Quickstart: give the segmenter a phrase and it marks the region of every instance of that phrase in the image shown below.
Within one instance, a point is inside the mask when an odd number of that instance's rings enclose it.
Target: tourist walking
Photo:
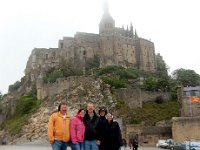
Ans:
[[[99,118],[94,110],[95,110],[95,108],[94,104],[90,102],[90,103],[87,104],[87,108],[86,113],[84,119],[85,128],[85,132],[84,149],[87,150],[99,150],[99,147],[100,143],[98,135],[99,134],[98,129]]]
[[[138,150],[138,143],[137,139],[133,139],[131,144],[133,149],[134,150]]]
[[[120,148],[122,145],[122,140],[121,131],[119,125],[116,121],[113,121],[113,115],[110,113],[109,112],[106,116],[107,121],[106,125],[106,129],[105,134],[106,134],[105,139],[105,150],[120,150]]]
[[[134,134],[132,135],[131,135],[129,140],[129,144],[130,150],[132,148],[134,150],[138,150],[138,145],[139,147],[138,142],[138,135],[136,134],[137,135]]]
[[[71,143],[71,150],[84,150],[84,146],[83,144],[84,140],[85,126],[83,122],[83,119],[85,115],[85,110],[83,109],[79,109],[75,117],[71,119],[70,123],[70,127]]]
[[[67,113],[67,104],[65,103],[61,103],[58,107],[58,112],[54,112],[50,117],[48,125],[48,139],[51,145],[53,150],[66,150],[67,146],[67,143],[70,139],[70,132],[69,128],[70,122],[70,117]]]

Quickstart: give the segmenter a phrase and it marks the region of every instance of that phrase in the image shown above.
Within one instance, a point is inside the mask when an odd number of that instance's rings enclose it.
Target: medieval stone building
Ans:
[[[78,32],[72,37],[64,37],[61,41],[59,39],[58,48],[52,48],[48,49],[42,48],[35,48],[30,56],[25,70],[25,74],[30,76],[34,81],[34,78],[38,78],[38,74],[43,74],[43,71],[49,68],[56,67],[64,61],[66,63],[71,63],[73,66],[84,67],[88,60],[94,59],[96,55],[100,60],[99,66],[100,68],[112,65],[125,67],[126,68],[133,68],[146,71],[154,72],[156,68],[156,64],[154,43],[148,40],[138,37],[136,30],[134,32],[132,24],[126,29],[118,27],[115,27],[115,21],[110,14],[108,4],[106,1],[104,4],[104,12],[101,20],[99,24],[99,34],[87,33],[82,32]]]

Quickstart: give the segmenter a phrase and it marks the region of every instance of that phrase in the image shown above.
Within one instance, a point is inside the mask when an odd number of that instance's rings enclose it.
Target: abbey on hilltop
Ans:
[[[127,68],[134,68],[140,70],[148,71],[153,72],[156,70],[156,63],[154,43],[150,41],[143,38],[138,37],[137,33],[134,30],[132,24],[126,29],[118,27],[115,27],[115,21],[109,13],[109,8],[107,0],[104,4],[104,12],[101,20],[99,24],[99,34],[87,33],[82,32],[78,32],[72,37],[64,37],[61,41],[59,39],[58,48],[52,48],[48,49],[42,48],[35,48],[29,58],[25,71],[25,75],[31,75],[34,79],[38,75],[48,68],[59,66],[63,62],[72,64],[72,66],[77,67],[82,67],[84,68],[87,62],[92,59],[99,58],[99,66],[100,68],[113,65],[117,66],[121,66]],[[37,70],[37,73],[34,71]]]

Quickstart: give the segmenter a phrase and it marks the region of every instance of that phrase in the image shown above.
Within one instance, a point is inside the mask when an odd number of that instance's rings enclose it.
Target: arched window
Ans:
[[[86,51],[84,49],[83,54],[84,55],[86,55]]]

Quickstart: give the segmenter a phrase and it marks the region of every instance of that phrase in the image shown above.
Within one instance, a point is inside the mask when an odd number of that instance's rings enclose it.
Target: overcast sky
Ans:
[[[0,0],[0,90],[3,94],[7,93],[8,87],[10,85],[21,79],[24,75],[24,70],[29,56],[34,48],[54,48],[58,47],[58,40],[63,38],[65,36],[73,36],[77,31],[93,33],[98,33],[98,27],[103,11],[102,4],[102,0]],[[180,68],[191,69],[200,75],[200,44],[199,40],[200,32],[200,7],[199,0],[109,0],[110,12],[114,19],[117,27],[127,26],[132,22],[134,29],[136,29],[139,37],[149,39],[154,43],[156,53],[160,53],[168,66],[170,67],[170,72]]]

